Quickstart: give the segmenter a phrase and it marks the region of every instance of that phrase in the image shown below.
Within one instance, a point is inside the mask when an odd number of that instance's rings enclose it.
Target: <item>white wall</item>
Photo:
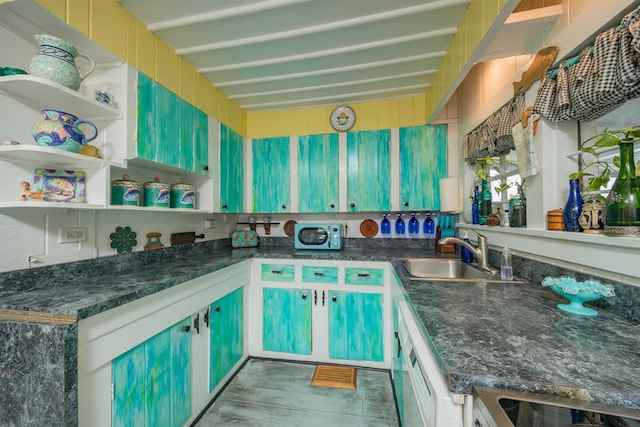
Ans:
[[[522,255],[547,262],[597,273],[613,279],[640,285],[640,275],[631,259],[640,254],[640,239],[604,237],[606,236],[587,237],[579,233],[547,232],[545,219],[547,210],[563,207],[568,194],[568,175],[578,170],[576,160],[568,155],[578,150],[577,123],[573,121],[558,124],[541,120],[534,142],[537,157],[543,171],[537,176],[526,179],[527,211],[527,230],[481,227],[480,231],[490,236],[489,242],[498,247],[507,244]],[[522,72],[528,69],[533,55],[513,57],[476,64],[456,93],[459,110],[459,140],[483,121],[513,96],[512,82],[520,80]],[[580,47],[613,18],[634,2],[629,0],[604,1],[568,0],[563,3],[563,13],[545,39],[543,46],[560,46],[558,61]],[[463,187],[467,192],[473,181],[475,169],[459,159],[460,171],[465,183]],[[526,94],[527,107],[535,102],[539,81]],[[584,124],[582,130],[582,140],[595,132],[595,124]]]

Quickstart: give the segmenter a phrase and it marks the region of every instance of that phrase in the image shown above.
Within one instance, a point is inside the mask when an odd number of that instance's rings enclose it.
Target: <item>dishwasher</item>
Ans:
[[[591,402],[538,393],[526,392],[491,388],[475,387],[473,394],[473,427],[566,427],[572,426],[625,427],[640,427],[640,410],[617,407]]]
[[[404,427],[422,426],[431,427],[462,427],[462,411],[464,400],[464,396],[451,393],[421,330],[410,308],[406,302],[400,302],[399,307],[398,334],[403,354],[403,385],[405,405],[405,420]]]

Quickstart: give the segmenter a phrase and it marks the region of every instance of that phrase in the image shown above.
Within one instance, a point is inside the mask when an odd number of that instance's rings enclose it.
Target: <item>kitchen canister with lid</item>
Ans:
[[[158,177],[156,176],[153,181],[144,183],[144,207],[163,207],[170,208],[170,185],[165,183],[160,182]]]
[[[125,174],[121,180],[116,180],[112,181],[111,190],[111,205],[119,205],[140,206],[140,185],[138,182],[130,180],[129,175]]]
[[[196,206],[196,195],[195,186],[185,183],[183,178],[180,183],[171,184],[170,189],[170,208],[181,208],[194,209]]]

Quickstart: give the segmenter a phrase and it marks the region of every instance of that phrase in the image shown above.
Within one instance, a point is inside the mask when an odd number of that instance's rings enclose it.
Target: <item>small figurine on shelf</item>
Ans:
[[[37,192],[31,191],[30,184],[29,182],[25,181],[24,181],[20,183],[23,189],[23,190],[21,194],[21,200],[25,201],[29,198],[39,200],[43,200],[44,196],[43,192]]]

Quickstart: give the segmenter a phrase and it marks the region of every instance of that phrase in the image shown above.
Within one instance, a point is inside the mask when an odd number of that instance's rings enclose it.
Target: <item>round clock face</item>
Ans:
[[[336,108],[331,112],[330,117],[330,123],[333,129],[339,132],[343,132],[347,131],[353,127],[357,118],[353,109],[347,106],[341,106]]]

